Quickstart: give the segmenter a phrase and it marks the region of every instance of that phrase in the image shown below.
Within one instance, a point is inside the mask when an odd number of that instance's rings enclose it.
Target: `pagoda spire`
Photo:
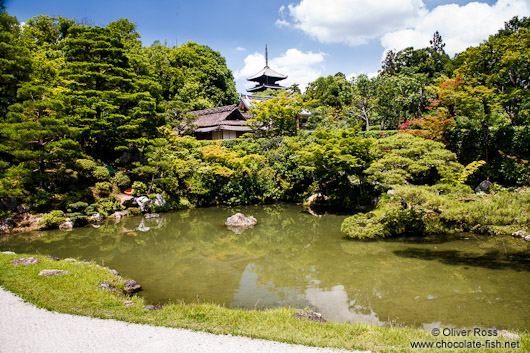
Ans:
[[[258,92],[263,91],[267,89],[282,89],[286,88],[281,86],[276,82],[283,80],[287,78],[287,76],[279,73],[271,69],[268,65],[268,47],[266,44],[265,49],[265,67],[257,73],[246,80],[250,81],[255,82],[256,86],[246,90],[249,92]]]

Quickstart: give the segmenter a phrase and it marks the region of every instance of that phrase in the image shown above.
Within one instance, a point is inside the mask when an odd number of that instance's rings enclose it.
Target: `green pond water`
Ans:
[[[165,303],[179,300],[212,302],[235,308],[260,309],[281,306],[308,308],[322,313],[325,318],[332,321],[406,324],[412,326],[452,325],[459,327],[495,327],[501,329],[530,329],[530,244],[510,237],[486,237],[469,234],[461,234],[428,239],[412,238],[372,241],[353,241],[344,238],[340,231],[340,225],[346,216],[327,214],[317,218],[304,212],[299,205],[278,204],[267,206],[253,206],[233,208],[218,207],[197,209],[164,214],[158,219],[146,220],[141,217],[126,218],[118,222],[108,221],[98,228],[88,227],[66,231],[51,231],[2,236],[0,240],[0,250],[51,255],[63,258],[71,257],[102,263],[139,282],[144,289],[139,293],[152,303]],[[238,234],[223,225],[226,219],[236,212],[256,216],[259,224]]]

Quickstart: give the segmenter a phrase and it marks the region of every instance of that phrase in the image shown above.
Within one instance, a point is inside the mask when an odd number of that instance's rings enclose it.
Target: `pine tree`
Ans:
[[[111,163],[124,151],[133,150],[147,143],[147,139],[155,137],[157,133],[156,128],[163,123],[163,116],[157,112],[157,103],[150,93],[138,89],[138,77],[131,68],[123,44],[109,29],[98,27],[74,26],[69,29],[69,35],[63,43],[66,65],[61,75],[66,83],[66,91],[63,98],[75,125],[81,129],[79,140],[87,154]]]
[[[20,26],[16,18],[11,16],[6,12],[2,1],[0,4],[0,121],[4,121],[8,106],[16,102],[16,94],[19,84],[24,81],[28,80],[31,67],[29,52],[20,39]]]
[[[42,189],[49,189],[58,184],[60,179],[64,179],[65,170],[72,167],[74,162],[80,151],[79,144],[73,139],[77,130],[70,127],[66,119],[61,115],[62,105],[60,101],[55,98],[53,92],[48,88],[41,86],[36,86],[26,83],[18,91],[17,97],[21,102],[10,106],[5,123],[0,124],[0,135],[5,142],[1,145],[2,151],[6,157],[4,164],[0,168],[0,174],[9,176],[14,169],[26,177],[24,183],[32,185],[37,185]],[[13,194],[20,194],[18,191]]]

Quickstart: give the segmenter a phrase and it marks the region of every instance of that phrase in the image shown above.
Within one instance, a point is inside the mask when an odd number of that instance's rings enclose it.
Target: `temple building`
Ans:
[[[255,132],[245,122],[253,116],[248,111],[255,105],[275,97],[252,95],[245,95],[241,94],[239,104],[194,111],[188,113],[197,117],[194,122],[193,135],[198,139],[206,139],[210,140],[225,139],[232,139],[237,138],[246,133],[250,133]],[[288,77],[271,69],[268,65],[268,51],[266,46],[265,51],[265,67],[260,71],[246,80],[255,82],[256,86],[247,90],[249,92],[261,92],[267,89],[285,89],[286,87],[280,86],[277,82],[285,79]],[[300,128],[300,118],[306,118],[312,114],[304,109],[297,117],[297,128]],[[179,133],[184,133],[184,130]]]
[[[244,124],[250,116],[241,112],[236,104],[232,105],[189,112],[189,114],[197,116],[197,120],[193,124],[198,127],[192,132],[196,138],[200,140],[234,139],[240,137],[242,134],[254,131],[249,127]]]
[[[248,81],[255,82],[256,86],[246,90],[251,93],[254,92],[259,92],[263,91],[267,89],[285,89],[286,87],[281,86],[276,82],[286,79],[287,75],[283,75],[271,69],[268,65],[268,51],[266,45],[265,52],[265,67],[260,71],[247,79]]]

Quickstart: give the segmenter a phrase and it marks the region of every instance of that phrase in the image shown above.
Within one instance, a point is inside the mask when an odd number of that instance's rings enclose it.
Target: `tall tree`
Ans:
[[[369,131],[371,123],[375,123],[377,116],[376,110],[377,104],[377,92],[375,79],[371,79],[366,75],[360,75],[352,79],[353,96],[351,104],[348,108],[348,112],[361,119],[364,123],[366,131]]]
[[[182,70],[184,79],[183,84],[179,89],[174,99],[190,104],[192,109],[200,109],[237,103],[238,98],[232,73],[226,66],[226,60],[217,52],[206,46],[192,42],[188,42],[180,47],[174,48],[171,52],[171,61],[173,66]]]
[[[21,83],[28,80],[31,70],[31,61],[29,51],[25,46],[21,38],[20,25],[16,18],[9,15],[6,11],[2,0],[0,6],[0,121],[4,121],[8,106],[16,102],[16,95],[17,89]]]
[[[338,109],[342,109],[350,103],[352,98],[352,89],[350,84],[342,73],[338,73],[334,76],[320,77],[309,84],[305,92],[305,98],[314,100],[317,105],[321,105],[331,107]]]
[[[442,38],[438,31],[436,31],[433,36],[433,39],[429,41],[431,46],[430,48],[435,52],[439,54],[445,54],[445,50],[444,49],[446,44],[444,43]]]
[[[513,125],[525,125],[530,124],[530,29],[514,25],[502,35],[491,36],[488,40],[476,47],[471,47],[457,57],[458,68],[455,70],[467,77],[474,79],[479,85],[495,89],[496,97],[510,118]]]
[[[80,146],[74,139],[76,129],[71,127],[65,117],[61,115],[62,105],[50,89],[42,86],[33,86],[29,83],[22,86],[18,92],[18,97],[21,102],[10,106],[6,123],[0,124],[0,133],[6,140],[3,152],[8,155],[9,167],[17,167],[32,171],[31,182],[43,189],[48,189],[52,183],[57,185],[67,169],[72,167],[75,159],[80,153]]]
[[[156,127],[163,123],[163,117],[157,111],[157,103],[149,92],[139,90],[137,81],[138,77],[131,68],[123,44],[110,30],[98,27],[72,26],[63,46],[67,66],[60,74],[66,83],[66,91],[63,96],[69,113],[77,127],[81,128],[80,141],[88,154],[112,163],[122,152],[135,149],[147,143],[147,139],[157,135]]]

